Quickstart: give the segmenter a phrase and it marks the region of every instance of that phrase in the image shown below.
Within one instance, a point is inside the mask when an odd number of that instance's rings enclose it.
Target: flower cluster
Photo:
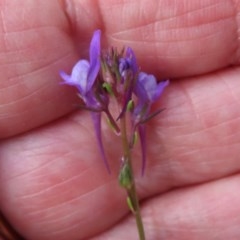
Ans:
[[[169,82],[166,80],[158,83],[155,77],[144,72],[141,72],[137,64],[136,58],[133,50],[129,47],[119,52],[114,47],[103,53],[100,46],[101,30],[96,30],[91,41],[89,55],[89,61],[85,60],[78,61],[69,75],[61,70],[60,75],[66,84],[74,86],[78,89],[80,98],[83,100],[84,108],[90,110],[92,117],[100,152],[107,168],[110,171],[107,159],[105,153],[101,133],[101,116],[104,112],[116,132],[120,132],[119,121],[130,113],[131,131],[129,138],[129,143],[130,149],[133,145],[134,134],[138,133],[140,138],[142,153],[142,173],[144,172],[146,159],[146,151],[145,122],[154,116],[159,112],[151,113],[151,106],[159,97]],[[118,116],[114,118],[109,109],[109,103],[113,97],[118,104],[120,110]]]

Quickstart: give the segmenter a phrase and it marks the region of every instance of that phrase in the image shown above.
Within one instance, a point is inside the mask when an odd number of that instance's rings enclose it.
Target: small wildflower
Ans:
[[[133,124],[134,132],[136,128],[137,129],[139,134],[141,146],[142,156],[142,176],[144,173],[146,162],[146,128],[144,124],[147,120],[151,118],[152,115],[149,115],[151,106],[160,96],[162,93],[164,89],[169,83],[169,81],[167,80],[157,83],[156,79],[153,75],[149,75],[143,72],[140,72],[138,76],[137,82],[134,89],[134,93],[136,94],[138,101],[138,102],[133,112]]]
[[[103,90],[96,81],[97,80],[100,68],[100,37],[101,33],[100,30],[94,31],[93,37],[91,41],[90,48],[90,61],[84,60],[80,60],[73,68],[72,72],[70,76],[61,70],[60,75],[63,79],[65,84],[71,85],[77,87],[80,97],[84,102],[86,104],[85,108],[91,110],[92,112],[91,114],[100,151],[106,167],[110,173],[110,169],[108,163],[103,146],[101,132],[101,111],[105,111],[109,115],[108,108],[108,97]]]
[[[121,78],[121,83],[123,91],[124,91],[123,95],[122,104],[123,105],[121,113],[119,115],[118,119],[119,119],[123,116],[127,109],[128,104],[131,100],[134,87],[134,86],[136,82],[138,70],[138,67],[135,55],[133,51],[129,46],[126,51],[126,56],[119,59],[119,71]]]
[[[144,174],[146,162],[146,130],[145,123],[158,114],[161,110],[151,114],[151,106],[158,99],[169,82],[168,80],[157,83],[156,79],[153,75],[142,72],[140,72],[134,52],[132,48],[128,47],[119,52],[116,48],[112,47],[109,51],[102,52],[100,46],[100,40],[101,32],[98,30],[94,32],[90,45],[89,55],[89,61],[85,60],[81,60],[74,66],[70,76],[61,70],[60,75],[66,84],[77,87],[80,97],[84,103],[84,108],[90,111],[100,152],[108,171],[110,171],[102,140],[101,121],[102,112],[106,114],[111,127],[121,138],[123,154],[121,167],[119,173],[119,184],[127,191],[127,200],[129,208],[135,216],[138,228],[139,236],[141,240],[145,239],[143,224],[141,218],[139,205],[132,166],[131,154],[137,135],[139,135],[141,148],[142,160],[142,175]],[[112,98],[117,105],[118,113],[112,116],[110,105]],[[113,116],[117,115],[116,120]]]
[[[157,83],[156,79],[153,75],[149,75],[143,72],[140,72],[134,89],[134,93],[136,94],[138,101],[138,102],[135,109],[133,114],[135,118],[135,122],[138,123],[144,122],[148,117],[148,115],[150,111],[151,105],[159,98],[162,93],[164,89],[169,83],[169,81],[167,80]]]
[[[60,75],[65,82],[63,83],[77,87],[79,91],[79,95],[85,103],[87,108],[98,110],[102,110],[103,106],[101,101],[97,97],[98,93],[95,88],[94,84],[97,78],[100,68],[100,37],[101,33],[99,30],[94,33],[90,46],[90,61],[84,60],[80,60],[73,68],[71,75],[67,75],[67,74],[61,70]]]
[[[119,70],[120,74],[124,81],[128,80],[129,79],[133,79],[135,78],[138,71],[138,67],[135,55],[133,51],[129,46],[126,50],[126,56],[119,59]]]

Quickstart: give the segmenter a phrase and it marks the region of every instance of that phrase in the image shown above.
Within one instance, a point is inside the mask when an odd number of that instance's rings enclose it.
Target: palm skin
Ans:
[[[42,240],[119,239],[138,239],[135,223],[125,203],[125,192],[119,188],[116,178],[120,164],[121,146],[111,143],[118,140],[104,124],[103,129],[105,136],[105,146],[112,146],[106,150],[109,157],[112,174],[108,174],[99,156],[88,112],[76,110],[77,97],[75,89],[60,85],[59,70],[70,71],[77,60],[86,57],[90,38],[95,29],[103,29],[103,46],[131,46],[135,51],[139,64],[144,71],[156,74],[159,79],[166,77],[173,79],[156,107],[166,107],[165,111],[148,123],[148,159],[145,177],[140,176],[141,163],[139,151],[134,151],[134,160],[138,192],[141,200],[142,215],[148,240],[240,239],[240,209],[239,176],[240,130],[239,117],[240,85],[238,26],[239,1],[215,0],[147,1],[43,1],[36,0],[20,1],[0,1],[1,12],[0,37],[1,56],[0,61],[0,123],[1,140],[0,151],[0,208],[11,223],[26,239]]]

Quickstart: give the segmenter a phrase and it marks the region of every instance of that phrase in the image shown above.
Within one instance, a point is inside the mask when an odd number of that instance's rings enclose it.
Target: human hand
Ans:
[[[141,207],[147,240],[166,239],[189,240],[196,239],[239,239],[240,212],[239,175],[240,164],[239,101],[240,91],[239,76],[238,1],[218,1],[210,0],[195,1],[185,0],[172,2],[168,1],[103,1],[97,5],[96,1],[30,1],[7,1],[1,3],[1,17],[0,98],[0,131],[1,135],[0,156],[0,206],[2,211],[16,229],[27,239],[33,240],[128,239],[137,239],[137,232],[134,219],[129,212],[125,202],[125,193],[118,185],[116,177],[120,165],[119,160],[120,147],[113,143],[115,136],[104,126],[105,138],[112,174],[108,175],[97,150],[97,146],[88,112],[76,110],[77,97],[74,89],[60,85],[59,70],[70,71],[77,60],[87,56],[89,41],[95,29],[103,29],[103,46],[129,46],[134,49],[140,66],[144,71],[155,74],[159,79],[166,77],[173,79],[156,107],[166,107],[165,111],[148,123],[148,157],[145,177],[140,176],[141,163],[139,153],[134,153],[135,170],[138,190],[142,203]]]

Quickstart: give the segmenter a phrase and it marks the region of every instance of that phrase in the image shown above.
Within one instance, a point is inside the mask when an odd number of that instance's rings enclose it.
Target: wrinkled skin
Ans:
[[[165,111],[148,123],[148,157],[145,177],[140,176],[141,166],[139,148],[134,152],[134,162],[144,224],[148,240],[200,240],[204,239],[211,240],[240,239],[240,158],[240,111],[239,24],[240,0],[216,0],[142,1],[91,0],[48,1],[32,0],[22,1],[14,0],[8,1],[0,0],[1,17],[0,32],[0,105],[0,207],[13,226],[28,240],[79,240],[83,239],[102,240],[138,239],[134,219],[129,212],[125,202],[125,192],[119,188],[116,178],[120,164],[119,160],[121,151],[120,144],[112,144],[118,139],[104,124],[105,145],[110,147],[107,151],[112,171],[109,176],[98,154],[89,112],[75,109],[79,101],[74,88],[60,85],[59,69],[69,72],[78,59],[89,56],[87,51],[93,31],[98,28],[103,30],[103,46],[131,46],[134,50],[139,64],[145,72],[156,74],[158,79],[169,77],[172,81],[154,108],[165,107]]]

